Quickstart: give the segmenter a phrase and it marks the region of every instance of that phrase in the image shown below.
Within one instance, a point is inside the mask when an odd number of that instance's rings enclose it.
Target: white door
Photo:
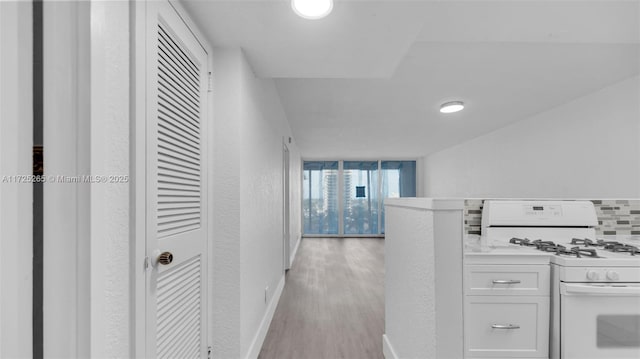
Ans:
[[[146,328],[147,357],[168,358],[206,358],[206,285],[207,281],[206,244],[207,225],[206,204],[206,152],[207,54],[172,6],[167,1],[152,1],[147,3],[147,89],[146,93],[147,113],[146,119],[147,211],[147,255],[150,266],[147,271]]]

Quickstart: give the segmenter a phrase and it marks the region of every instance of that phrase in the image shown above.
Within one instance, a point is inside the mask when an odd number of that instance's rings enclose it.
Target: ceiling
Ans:
[[[184,5],[214,46],[242,47],[257,76],[274,80],[297,144],[304,158],[416,158],[458,144],[559,105],[640,73],[640,1],[561,1],[406,1],[334,0],[334,11],[325,19],[312,21],[299,18],[293,13],[287,0],[244,1],[186,0]],[[467,109],[459,113],[446,115],[438,113],[439,105],[448,100],[464,100]]]

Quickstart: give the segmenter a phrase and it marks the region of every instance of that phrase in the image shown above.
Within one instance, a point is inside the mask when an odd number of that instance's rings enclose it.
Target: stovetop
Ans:
[[[469,260],[476,264],[496,262],[508,264],[532,264],[544,262],[566,267],[626,267],[640,269],[640,236],[626,236],[607,237],[603,239],[587,238],[580,238],[569,236],[548,236],[544,239],[537,239],[523,235],[521,236],[467,237],[465,244],[465,254]]]
[[[568,244],[561,244],[550,241],[544,241],[540,239],[535,240],[531,240],[527,238],[514,238],[509,239],[509,243],[534,248],[540,251],[552,253],[558,256],[566,256],[578,258],[603,258],[596,249],[600,249],[601,251],[605,251],[633,256],[640,255],[640,247],[616,241],[607,241],[603,239],[598,239],[594,240],[587,238],[572,238]]]

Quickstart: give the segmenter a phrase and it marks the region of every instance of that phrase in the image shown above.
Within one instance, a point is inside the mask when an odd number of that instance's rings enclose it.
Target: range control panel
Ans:
[[[557,217],[562,216],[562,206],[558,205],[523,205],[524,216],[547,217]]]
[[[636,286],[640,281],[640,270],[636,267],[579,267],[563,267],[560,272],[560,280],[564,282],[587,283],[636,283]]]
[[[501,226],[525,227],[529,226],[540,227],[593,227],[598,225],[596,212],[593,203],[589,201],[551,200],[533,200],[529,201],[519,200],[485,200],[482,215],[482,227]]]

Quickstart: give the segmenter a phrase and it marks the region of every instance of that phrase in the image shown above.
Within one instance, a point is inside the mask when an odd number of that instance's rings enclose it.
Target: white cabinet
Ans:
[[[549,297],[501,296],[466,296],[466,312],[465,329],[467,352],[470,358],[518,358],[522,357],[539,358],[548,358],[548,333]]]
[[[545,296],[549,296],[550,274],[550,269],[548,265],[466,265],[465,291],[465,295],[517,295],[530,296],[534,295]]]
[[[465,358],[549,358],[550,273],[548,265],[465,265],[464,329],[465,339]]]

